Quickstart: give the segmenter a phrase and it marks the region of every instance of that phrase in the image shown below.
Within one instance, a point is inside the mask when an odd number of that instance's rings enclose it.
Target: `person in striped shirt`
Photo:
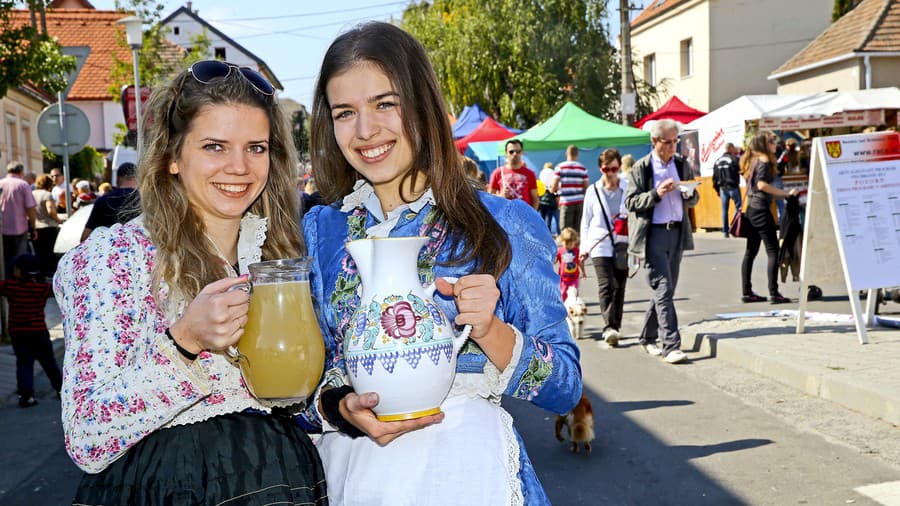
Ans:
[[[579,151],[575,145],[569,145],[566,150],[567,160],[557,165],[554,171],[555,175],[553,184],[550,191],[559,196],[559,225],[561,229],[569,227],[579,231],[582,214],[585,192],[589,185],[589,179],[587,169],[578,162]]]
[[[9,314],[8,325],[16,360],[17,393],[20,407],[27,408],[37,404],[34,394],[34,361],[40,363],[58,396],[62,385],[62,375],[53,353],[53,349],[45,319],[44,307],[48,298],[52,296],[51,284],[38,280],[41,272],[40,262],[36,256],[24,253],[13,260],[13,279],[0,281],[0,294],[9,300]]]

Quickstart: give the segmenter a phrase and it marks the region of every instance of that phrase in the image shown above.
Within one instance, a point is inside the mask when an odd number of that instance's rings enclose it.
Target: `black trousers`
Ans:
[[[39,331],[11,332],[11,337],[13,348],[16,358],[17,393],[23,397],[31,397],[34,393],[34,361],[39,362],[54,389],[59,392],[62,386],[62,376],[54,355],[51,341],[47,330]]]
[[[37,228],[37,239],[34,243],[35,254],[39,259],[42,273],[46,279],[52,279],[56,269],[58,259],[53,252],[54,245],[59,232],[59,227]]]
[[[646,241],[646,261],[648,284],[654,290],[650,306],[645,315],[644,325],[640,338],[641,344],[654,343],[658,338],[662,340],[663,355],[680,349],[681,341],[674,301],[674,295],[678,280],[683,252],[681,241],[682,230],[677,226],[670,229],[653,225],[649,229]],[[680,226],[691,226],[686,220]]]
[[[761,243],[765,244],[767,259],[768,292],[770,296],[778,294],[777,268],[778,260],[778,247],[777,232],[774,218],[769,209],[749,207],[746,214],[751,226],[741,270],[743,295],[750,295],[752,291],[752,282],[751,282],[753,263],[759,251]]]
[[[613,257],[592,257],[591,260],[593,264],[597,278],[599,303],[605,325],[603,330],[612,329],[619,331],[621,327],[625,293],[628,271],[616,269]]]

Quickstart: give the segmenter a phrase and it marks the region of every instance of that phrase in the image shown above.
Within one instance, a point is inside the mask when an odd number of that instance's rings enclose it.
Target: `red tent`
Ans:
[[[657,110],[647,115],[634,123],[635,128],[641,128],[644,123],[651,120],[671,119],[686,124],[696,119],[705,115],[706,113],[693,108],[682,102],[678,97],[673,95],[668,101]]]
[[[471,142],[492,141],[498,141],[507,139],[516,135],[516,133],[506,128],[490,117],[487,117],[469,134],[455,141],[456,147],[461,154],[465,153],[466,149]]]

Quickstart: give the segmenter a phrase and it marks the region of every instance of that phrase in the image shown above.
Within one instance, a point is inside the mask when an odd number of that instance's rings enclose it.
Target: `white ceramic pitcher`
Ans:
[[[449,391],[455,375],[457,354],[472,328],[468,325],[457,335],[452,324],[434,302],[435,284],[423,288],[419,280],[417,264],[419,251],[427,241],[426,237],[390,237],[350,241],[345,245],[356,264],[362,287],[362,295],[343,342],[343,353],[352,385],[358,393],[375,392],[379,394],[379,403],[373,410],[382,422],[411,419],[439,413],[441,404]],[[455,278],[444,278],[454,284]]]

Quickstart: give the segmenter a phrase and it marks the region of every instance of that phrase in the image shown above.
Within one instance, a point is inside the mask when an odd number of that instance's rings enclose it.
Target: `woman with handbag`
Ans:
[[[580,248],[582,260],[590,256],[597,276],[600,307],[605,322],[602,337],[609,346],[616,346],[620,337],[626,283],[628,275],[628,253],[627,212],[624,205],[624,191],[620,184],[619,173],[621,166],[621,158],[617,149],[605,149],[597,159],[603,176],[586,191],[581,226],[581,244]]]
[[[773,198],[785,198],[794,194],[795,190],[787,192],[772,185],[776,175],[775,149],[777,140],[773,135],[761,132],[754,136],[740,162],[741,174],[748,183],[746,195],[747,206],[745,223],[741,223],[741,229],[746,228],[747,244],[741,270],[742,275],[743,303],[764,302],[765,298],[753,293],[751,279],[753,263],[759,251],[761,241],[765,245],[767,256],[767,267],[769,302],[773,304],[787,303],[791,300],[779,294],[777,277],[778,259],[778,240],[776,234],[776,225],[771,210]]]

